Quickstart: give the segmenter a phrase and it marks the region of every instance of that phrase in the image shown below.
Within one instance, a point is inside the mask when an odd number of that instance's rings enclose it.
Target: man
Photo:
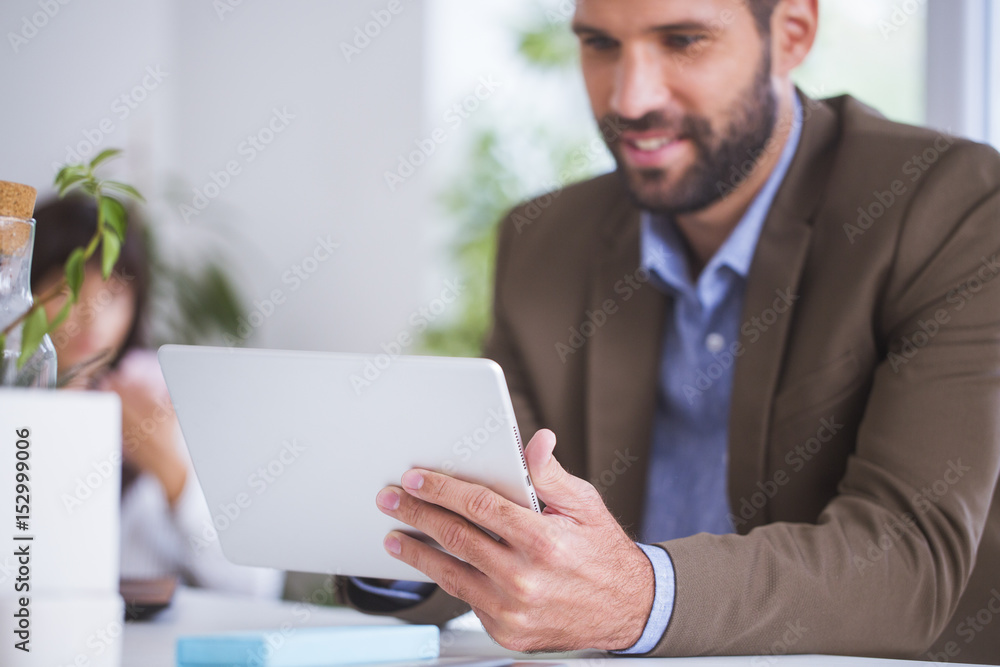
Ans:
[[[516,208],[500,228],[493,327],[486,354],[503,365],[522,432],[535,433],[525,452],[544,512],[540,517],[483,488],[428,471],[412,470],[376,498],[382,511],[432,536],[460,560],[395,531],[385,539],[386,550],[430,576],[441,588],[400,592],[410,603],[367,581],[339,580],[341,598],[367,610],[438,623],[471,607],[497,642],[518,650],[596,648],[654,655],[824,653],[984,662],[1000,658],[1000,591],[1000,500],[993,498],[1000,467],[1000,228],[1000,157],[990,148],[889,122],[848,97],[818,103],[797,94],[789,76],[810,50],[817,28],[817,0],[579,0],[574,20],[590,102],[618,166],[617,171]],[[476,525],[500,535],[497,543]]]

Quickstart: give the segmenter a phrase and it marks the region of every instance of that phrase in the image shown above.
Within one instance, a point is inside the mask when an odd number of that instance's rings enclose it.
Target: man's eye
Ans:
[[[665,38],[664,41],[667,46],[673,49],[682,50],[688,49],[704,39],[704,35],[697,34],[687,35],[679,35],[670,35]]]
[[[593,36],[585,38],[584,42],[585,46],[596,51],[604,51],[612,49],[617,46],[617,42],[611,38],[600,36]]]

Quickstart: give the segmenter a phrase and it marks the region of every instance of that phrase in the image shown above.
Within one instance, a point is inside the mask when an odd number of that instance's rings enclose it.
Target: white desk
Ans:
[[[350,609],[315,606],[298,603],[255,599],[179,587],[171,607],[150,621],[125,623],[122,667],[175,667],[175,642],[179,636],[239,630],[277,630],[287,622],[294,628],[336,625],[390,625],[403,623],[392,618],[365,615]],[[447,629],[441,635],[442,652],[443,656],[468,656],[497,657],[518,655],[499,646],[483,631],[464,631]],[[603,656],[598,651],[579,655]],[[539,660],[538,655],[528,659]]]
[[[188,589],[179,589],[171,608],[151,621],[126,623],[124,635],[124,651],[122,667],[175,667],[175,643],[178,636],[238,630],[274,630],[289,622],[293,628],[330,625],[371,625],[400,623],[394,619],[369,616],[347,609],[319,607],[288,602],[258,600]],[[564,656],[520,656],[526,660],[557,659],[590,667],[636,666],[651,667],[668,664],[672,667],[853,667],[918,667],[919,662],[819,656],[769,656],[765,658],[735,657],[667,659],[630,659],[614,657],[613,666],[601,652],[588,652]],[[495,644],[483,631],[446,629],[442,634],[442,657],[490,657],[519,656]]]

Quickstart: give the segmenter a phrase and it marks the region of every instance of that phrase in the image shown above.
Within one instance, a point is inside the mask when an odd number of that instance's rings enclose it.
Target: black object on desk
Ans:
[[[177,577],[163,577],[152,579],[121,579],[120,584],[120,592],[125,602],[125,621],[131,621],[148,620],[170,605],[177,585]]]

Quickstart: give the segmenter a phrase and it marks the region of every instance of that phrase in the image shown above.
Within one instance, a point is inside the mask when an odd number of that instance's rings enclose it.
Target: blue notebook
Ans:
[[[231,633],[212,635],[180,637],[177,642],[177,667],[317,667],[334,665],[431,659],[439,657],[439,628],[432,625],[410,625],[406,626],[346,626]]]

